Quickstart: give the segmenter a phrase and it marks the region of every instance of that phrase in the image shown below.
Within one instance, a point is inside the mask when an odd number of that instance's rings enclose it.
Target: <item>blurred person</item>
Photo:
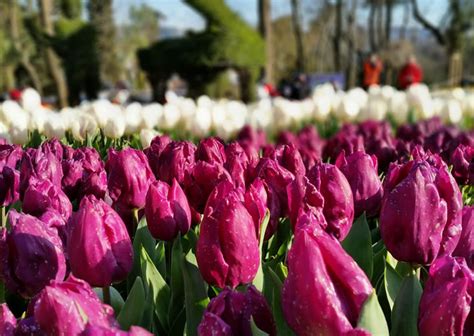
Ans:
[[[373,85],[380,85],[380,76],[382,72],[383,68],[383,64],[379,58],[376,54],[371,54],[369,58],[366,59],[363,65],[363,87],[366,89]]]
[[[422,82],[423,76],[423,72],[421,68],[417,62],[416,57],[411,54],[408,58],[407,62],[402,68],[399,73],[398,78],[398,83],[399,89],[407,89],[410,85]]]
[[[266,78],[265,69],[261,68],[260,78],[257,84],[257,95],[259,99],[273,98],[276,97],[280,95],[277,89],[271,83],[267,82]]]
[[[310,90],[306,74],[302,73],[301,73],[297,75],[292,83],[292,88],[291,99],[296,100],[302,100],[308,97],[310,93]]]

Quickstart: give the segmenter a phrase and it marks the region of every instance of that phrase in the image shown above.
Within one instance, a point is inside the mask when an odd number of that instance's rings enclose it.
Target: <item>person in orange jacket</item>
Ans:
[[[364,62],[363,69],[363,85],[366,90],[372,85],[380,85],[380,76],[382,72],[383,68],[383,64],[379,58],[376,54],[371,54],[369,58]]]
[[[398,78],[398,84],[399,88],[404,90],[413,84],[420,83],[423,78],[423,72],[416,59],[412,54],[408,59],[407,63],[403,66],[399,73]]]

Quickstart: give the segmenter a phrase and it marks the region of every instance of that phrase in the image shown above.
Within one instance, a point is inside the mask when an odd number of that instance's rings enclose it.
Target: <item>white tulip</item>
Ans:
[[[139,129],[142,122],[142,112],[141,114],[142,107],[140,103],[136,102],[134,102],[125,107],[124,113],[126,125],[125,132],[125,134],[130,135],[136,133]]]
[[[160,133],[152,129],[142,129],[140,132],[140,138],[141,144],[144,149],[150,146],[152,140],[158,135],[160,135]]]
[[[153,103],[153,104],[146,105],[141,109],[142,127],[143,128],[148,129],[152,129],[156,127],[160,122],[162,118],[163,114],[163,106],[157,103]]]
[[[340,100],[339,106],[336,110],[336,116],[342,120],[343,121],[347,121],[354,120],[358,115],[361,109],[358,103],[352,99],[350,95],[344,95]]]
[[[393,117],[395,121],[399,124],[406,122],[408,115],[409,111],[409,107],[407,99],[405,92],[399,91],[395,91],[392,96],[389,102],[389,109],[388,107],[389,112]]]
[[[95,118],[100,128],[105,128],[112,113],[116,111],[117,109],[116,105],[113,104],[109,101],[105,99],[99,99],[101,100],[97,100],[90,105],[89,113],[91,113]]]
[[[28,129],[19,127],[15,125],[9,128],[9,135],[10,141],[14,144],[20,145],[24,145],[28,143],[29,138],[28,133]]]
[[[163,106],[163,122],[162,124],[163,128],[168,130],[172,129],[176,126],[179,121],[181,117],[180,112],[176,105],[169,103]]]
[[[65,136],[66,128],[63,119],[59,113],[55,112],[50,112],[47,117],[44,126],[44,135],[46,135],[46,137],[50,139],[55,138],[60,139],[64,137]]]
[[[37,108],[41,107],[41,97],[37,91],[32,88],[27,88],[22,92],[21,97],[21,102],[22,108],[29,112],[34,112]]]
[[[124,135],[126,127],[126,122],[125,117],[121,109],[119,108],[114,111],[114,112],[108,120],[103,130],[105,136],[113,139],[117,139],[122,137]]]
[[[198,107],[194,116],[190,129],[194,135],[203,137],[208,134],[212,126],[212,115],[210,110],[206,108],[202,107]]]
[[[79,113],[76,118],[72,120],[70,128],[73,136],[76,140],[80,141],[84,141],[88,137],[92,137],[96,134],[98,130],[98,126],[96,120],[90,115],[86,113]]]
[[[7,125],[10,125],[15,119],[18,114],[20,114],[24,113],[24,112],[18,103],[14,101],[10,100],[6,100],[6,101],[2,103],[0,110],[0,121],[1,121]]]
[[[442,110],[441,111],[441,115],[444,121],[450,123],[455,124],[460,122],[462,118],[462,109],[460,103],[455,99],[451,99],[444,101],[444,105]]]

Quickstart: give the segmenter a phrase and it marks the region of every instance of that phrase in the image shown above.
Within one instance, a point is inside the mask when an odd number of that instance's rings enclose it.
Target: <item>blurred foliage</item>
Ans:
[[[234,68],[239,72],[241,83],[241,99],[248,100],[253,98],[255,94],[254,86],[260,71],[264,64],[264,43],[259,34],[227,6],[223,0],[186,0],[185,2],[201,14],[205,19],[207,24],[205,31],[198,33],[190,33],[185,37],[161,41],[146,49],[139,49],[138,54],[141,68],[146,71],[154,92],[154,97],[162,101],[166,87],[165,81],[175,72],[189,82],[189,86],[193,90],[189,93],[193,96],[205,93],[207,84],[215,80],[219,73],[228,68]]]

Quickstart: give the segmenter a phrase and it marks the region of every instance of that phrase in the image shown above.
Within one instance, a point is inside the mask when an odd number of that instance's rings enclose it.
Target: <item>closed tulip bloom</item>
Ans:
[[[256,275],[260,262],[259,245],[256,232],[256,224],[243,203],[243,194],[234,188],[230,182],[225,181],[220,183],[209,197],[203,220],[200,227],[200,234],[197,244],[196,256],[200,271],[206,281],[210,284],[223,288],[227,286],[234,288],[240,284],[250,283]],[[225,189],[224,193],[221,189]]]
[[[268,200],[267,195],[264,184],[261,180],[257,178],[249,187],[244,196],[244,202],[245,206],[249,213],[252,217],[256,226],[257,237],[260,237],[261,232],[260,232],[262,223],[265,217],[267,209],[267,204]],[[268,227],[264,236],[270,236],[274,233],[273,228]]]
[[[23,199],[22,208],[24,212],[38,217],[50,209],[56,210],[63,217],[64,221],[68,221],[72,213],[72,204],[62,190],[47,180],[37,180],[36,178],[32,178],[28,187],[25,191]]]
[[[473,303],[474,291],[474,272],[468,268],[463,258],[455,258],[446,256],[435,261],[431,266],[429,271],[430,275],[425,284],[419,307],[418,327],[420,336],[459,335],[474,335],[474,307]]]
[[[175,179],[170,187],[166,182],[160,181],[156,181],[150,185],[146,198],[145,213],[149,230],[153,237],[161,240],[170,241],[177,237],[178,233],[186,234],[190,228],[191,224],[191,211],[186,196]]]
[[[423,160],[415,160],[399,166],[393,164],[385,180],[386,194],[384,198],[380,219],[381,235],[390,253],[398,260],[421,264],[429,264],[437,258],[443,255],[451,254],[458,243],[462,227],[461,219],[462,199],[461,193],[456,183],[444,164],[435,166]]]
[[[370,281],[356,263],[343,249],[337,240],[319,229],[313,230],[319,226],[311,224],[296,231],[293,243],[288,255],[288,276],[285,281],[282,290],[282,305],[284,316],[288,324],[296,334],[304,336],[311,335],[343,335],[354,332],[365,333],[356,327],[363,305],[373,290]]]
[[[191,173],[195,160],[195,156],[196,146],[190,142],[184,141],[178,142],[170,142],[163,150],[160,156],[160,163],[158,169],[157,176],[159,179],[171,184],[174,178],[181,184],[179,185],[183,185],[187,176]]]
[[[335,236],[338,240],[342,241],[346,237],[350,230],[354,217],[354,204],[352,192],[350,185],[343,173],[335,166],[330,164],[316,164],[310,171],[308,175],[309,181],[314,184],[324,199],[323,213],[327,223],[327,227],[325,231]]]
[[[248,182],[250,182],[252,171],[254,167],[247,154],[240,144],[237,142],[232,142],[227,146],[225,151],[227,160],[224,165],[227,170],[232,178],[235,185],[240,188],[245,189]]]
[[[468,184],[473,185],[474,183],[470,178],[473,174],[474,168],[474,147],[468,146],[459,145],[454,151],[453,155],[450,158],[450,162],[453,167],[452,169],[452,173],[457,182],[461,184]]]
[[[313,184],[309,182],[308,178],[299,174],[287,187],[288,201],[288,211],[293,230],[294,231],[298,217],[303,212],[307,213],[311,212],[314,216],[318,218],[318,222],[321,226],[322,229],[326,229],[327,223],[323,214],[324,200],[322,196]]]
[[[25,191],[29,185],[31,177],[40,180],[48,180],[53,184],[59,188],[61,188],[61,183],[63,176],[63,172],[61,163],[54,154],[50,153],[51,152],[44,153],[39,150],[32,150],[23,152],[22,159],[20,165],[20,197],[22,198]]]
[[[464,257],[469,267],[474,270],[474,206],[465,206],[462,211],[462,230],[459,241],[453,253],[453,256],[457,256]]]
[[[93,286],[100,287],[105,287],[125,279],[131,269],[133,261],[133,251],[131,241],[124,223],[118,214],[108,205],[103,201],[91,195],[82,199],[78,212],[74,213],[71,219],[68,237],[68,254],[72,272],[76,276],[85,280]]]
[[[200,141],[200,142],[195,153],[196,160],[212,163],[216,162],[220,164],[224,164],[226,160],[226,156],[223,142],[219,139],[214,137],[210,137]]]
[[[276,329],[274,320],[269,306],[262,294],[253,286],[249,286],[245,292],[240,292],[226,288],[216,297],[211,300],[207,307],[202,320],[198,327],[198,335],[202,336],[213,335],[233,335],[252,336],[251,325],[251,319],[253,319],[256,326],[261,330],[271,336],[276,335]]]
[[[155,179],[155,178],[149,166],[147,158],[142,151],[136,150],[131,148],[127,148],[120,151],[110,149],[108,153],[108,159],[106,163],[106,167],[108,182],[108,187],[110,196],[115,203],[119,203],[132,209],[140,209],[144,207],[146,195],[149,186]]]
[[[23,152],[21,146],[3,144],[5,145],[0,145],[0,171],[2,170],[4,166],[7,166],[16,169],[21,159]]]
[[[167,145],[171,142],[171,138],[166,135],[159,135],[154,137],[150,144],[151,145],[143,150],[148,159],[149,165],[156,177],[158,175],[158,171],[161,163],[160,160],[160,156],[163,151]]]
[[[16,292],[25,297],[31,297],[37,293],[52,280],[63,280],[66,273],[66,264],[61,241],[56,230],[48,227],[38,219],[32,216],[18,213],[14,210],[10,210],[9,215],[9,221],[11,225],[11,231],[7,233],[4,228],[2,232],[2,238],[0,242],[1,261],[0,270],[1,275],[7,286],[12,292]]]
[[[20,176],[20,172],[7,166],[4,166],[0,174],[0,206],[7,206],[11,205],[19,200],[19,190]]]
[[[298,150],[293,143],[288,145],[280,145],[275,148],[270,150],[270,153],[267,153],[266,157],[269,157],[279,162],[280,165],[295,175],[305,175],[306,169],[302,158]]]
[[[85,330],[87,323],[100,327],[110,327],[115,325],[113,308],[102,303],[88,283],[71,275],[64,282],[60,281],[53,281],[39,293],[37,297],[31,302],[28,311],[32,312],[33,317],[43,332],[49,335],[80,335],[83,330]]]
[[[382,183],[378,175],[377,158],[360,151],[358,151],[346,156],[343,151],[336,161],[336,166],[340,169],[347,179],[351,187],[354,200],[355,217],[359,217],[364,211],[370,217],[377,216],[380,210],[383,193]]]
[[[17,323],[16,319],[8,307],[6,303],[0,305],[0,334],[4,336],[13,336]]]

